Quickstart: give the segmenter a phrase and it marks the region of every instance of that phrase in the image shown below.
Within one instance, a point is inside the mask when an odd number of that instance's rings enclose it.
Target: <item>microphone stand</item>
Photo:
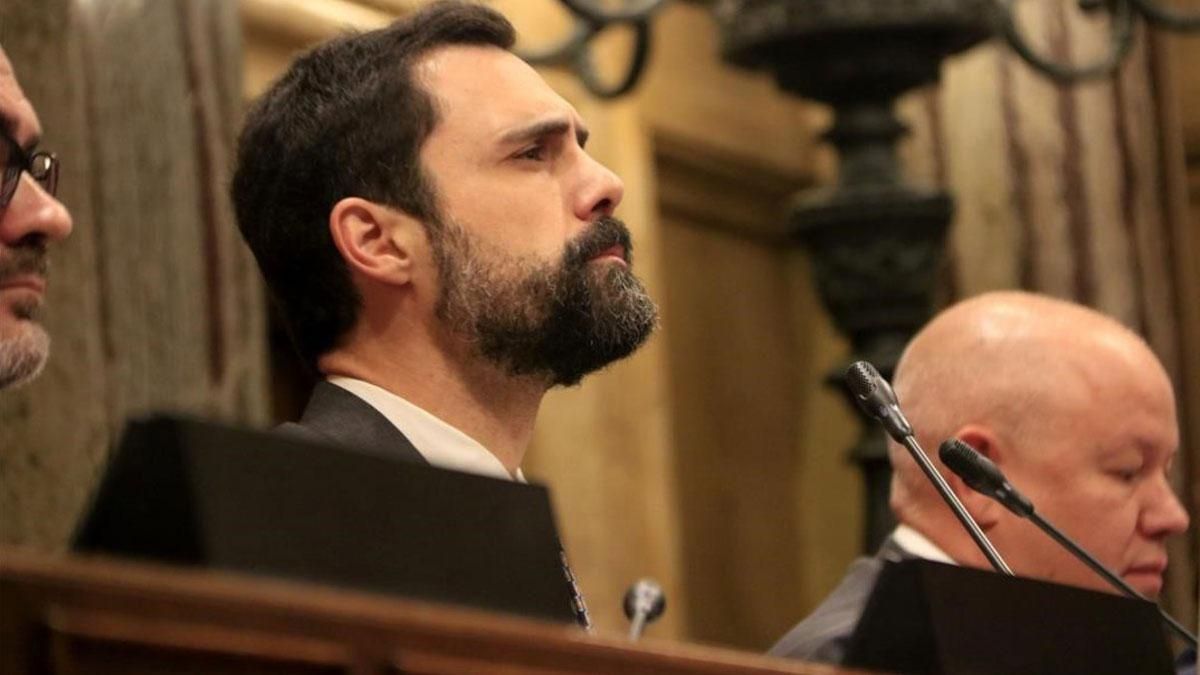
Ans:
[[[900,409],[898,400],[892,388],[871,364],[865,361],[858,361],[851,365],[846,374],[847,384],[857,402],[867,415],[878,421],[890,436],[905,447],[984,555],[995,570],[1012,577],[1013,572],[941,475],[936,469],[916,439],[911,426]]]
[[[942,476],[935,468],[912,434],[900,440],[949,506],[957,518],[995,570],[1009,576],[1014,576],[1013,572],[987,537]]]

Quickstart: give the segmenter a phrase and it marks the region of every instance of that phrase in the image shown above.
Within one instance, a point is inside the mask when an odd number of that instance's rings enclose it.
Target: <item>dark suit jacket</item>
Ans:
[[[277,432],[300,440],[339,445],[359,451],[426,464],[427,462],[411,443],[383,414],[354,394],[336,385],[323,381],[317,384],[299,422],[289,422],[278,426]]]
[[[802,660],[837,664],[844,660],[849,640],[861,616],[867,600],[885,561],[898,561],[912,557],[890,537],[884,541],[875,557],[862,557],[854,561],[840,584],[815,611],[793,628],[770,649],[771,655]]]

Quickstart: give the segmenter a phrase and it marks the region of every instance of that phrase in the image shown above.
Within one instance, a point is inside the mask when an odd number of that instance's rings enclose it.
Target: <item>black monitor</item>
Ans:
[[[1011,675],[1019,673],[1053,673],[1063,675],[1173,675],[1171,656],[1157,609],[1152,603],[1100,592],[918,559],[885,563],[849,643],[844,666],[900,673],[936,674]]]
[[[309,443],[278,435],[165,416],[130,422],[72,543],[75,550],[291,578],[511,613],[567,624],[575,621],[547,488],[458,472],[336,447]]]

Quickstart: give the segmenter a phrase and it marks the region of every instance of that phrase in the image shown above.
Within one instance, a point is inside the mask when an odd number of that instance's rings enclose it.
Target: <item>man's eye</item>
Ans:
[[[536,161],[541,161],[545,159],[546,154],[546,150],[544,146],[539,144],[528,148],[519,152],[515,157],[518,159],[524,159]]]
[[[1123,482],[1128,483],[1133,482],[1140,475],[1140,468],[1127,468],[1125,469],[1120,469],[1113,472],[1113,475]]]

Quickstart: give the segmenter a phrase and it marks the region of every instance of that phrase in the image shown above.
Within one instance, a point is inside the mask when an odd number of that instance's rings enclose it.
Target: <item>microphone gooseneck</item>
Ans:
[[[640,638],[647,625],[659,618],[664,613],[666,604],[665,595],[660,585],[652,579],[644,578],[634,583],[627,591],[624,597],[623,604],[624,613],[631,622],[630,626],[629,639],[634,642]]]
[[[1130,597],[1150,601],[1055,526],[1037,513],[1031,501],[1014,488],[996,465],[972,447],[958,439],[950,439],[940,444],[939,455],[943,462],[971,488],[999,502],[1018,516],[1029,519],[1043,531],[1110,584]],[[1198,640],[1160,606],[1158,610],[1164,621],[1175,633],[1195,647]]]
[[[996,571],[1012,576],[1012,571],[966,509],[916,440],[911,426],[900,408],[899,401],[892,388],[873,365],[865,361],[857,361],[851,365],[846,374],[846,381],[857,403],[867,415],[880,423],[891,437],[904,446],[968,533]]]

